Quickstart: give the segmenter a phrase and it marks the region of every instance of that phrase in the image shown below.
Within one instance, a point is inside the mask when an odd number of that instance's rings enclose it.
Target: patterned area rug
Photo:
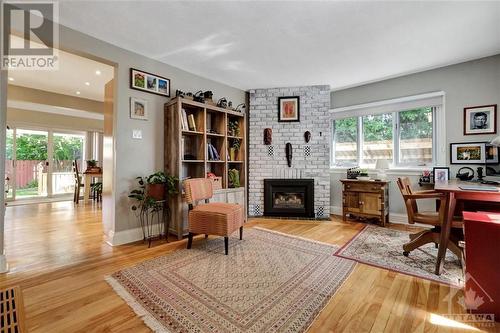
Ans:
[[[134,310],[150,328],[158,332],[304,332],[349,275],[356,263],[333,255],[340,247],[257,228],[244,230],[244,239],[230,238],[229,255],[224,255],[223,237],[195,242],[191,250],[183,249],[117,272],[105,279],[114,289]]]
[[[403,245],[409,241],[409,232],[395,230],[387,228],[372,226],[367,226],[359,233],[347,244],[337,252],[337,255],[346,258],[355,260],[359,262],[368,264],[423,278],[456,286],[463,286],[463,276],[460,261],[449,249],[447,252],[443,272],[439,276],[434,274],[438,249],[435,248],[434,244],[428,244],[415,250],[410,253],[409,258],[403,255]]]

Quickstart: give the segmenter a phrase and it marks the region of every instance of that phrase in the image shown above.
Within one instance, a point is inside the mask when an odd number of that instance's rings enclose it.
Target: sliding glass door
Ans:
[[[72,194],[74,190],[75,178],[72,167],[72,162],[77,161],[80,170],[83,163],[85,139],[85,133],[55,131],[32,128],[14,128],[7,130],[6,143],[5,194],[7,200],[32,199]]]
[[[53,149],[53,155],[51,172],[52,176],[52,194],[63,194],[74,193],[75,178],[72,167],[74,161],[76,161],[79,171],[82,172],[85,136],[83,134],[69,133],[58,133],[54,132],[52,137]]]

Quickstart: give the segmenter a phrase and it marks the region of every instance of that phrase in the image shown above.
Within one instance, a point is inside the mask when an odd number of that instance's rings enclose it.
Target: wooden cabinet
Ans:
[[[164,145],[165,172],[178,177],[181,181],[190,178],[199,178],[206,177],[209,172],[218,177],[222,188],[214,191],[212,202],[221,202],[238,203],[246,207],[246,117],[244,113],[222,108],[177,97],[165,104]],[[183,197],[183,190],[180,185],[178,195],[170,195],[169,202],[171,213],[171,232],[175,234],[180,238],[187,233],[187,205]],[[239,177],[239,187],[235,186],[236,173]],[[239,149],[233,149],[239,142]]]
[[[379,218],[381,226],[384,226],[388,220],[389,211],[388,188],[389,181],[362,181],[347,179],[341,180],[343,187],[343,220],[346,220],[347,215],[359,217],[372,218]]]

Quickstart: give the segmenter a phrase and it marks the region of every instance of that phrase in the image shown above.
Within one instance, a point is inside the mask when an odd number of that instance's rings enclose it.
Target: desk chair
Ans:
[[[417,223],[433,226],[433,228],[409,235],[411,241],[403,245],[403,254],[408,257],[410,252],[417,248],[429,243],[434,243],[438,245],[440,241],[441,226],[444,220],[446,209],[448,205],[445,194],[432,191],[413,192],[409,178],[398,178],[397,184],[403,197],[407,212],[409,225]],[[462,251],[458,245],[462,231],[463,225],[462,221],[453,221],[452,227],[453,229],[448,244],[448,248],[461,260],[463,256]],[[419,211],[417,203],[421,199],[439,199],[439,208],[437,212]]]

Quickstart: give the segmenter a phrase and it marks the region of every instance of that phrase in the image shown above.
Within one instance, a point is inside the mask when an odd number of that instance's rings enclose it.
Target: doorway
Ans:
[[[6,164],[5,187],[7,201],[15,201],[27,199],[34,200],[42,198],[70,197],[74,190],[75,181],[72,166],[75,161],[81,169],[83,163],[83,159],[86,146],[86,136],[85,132],[67,131],[60,131],[51,129],[20,127],[7,128],[6,153]]]

